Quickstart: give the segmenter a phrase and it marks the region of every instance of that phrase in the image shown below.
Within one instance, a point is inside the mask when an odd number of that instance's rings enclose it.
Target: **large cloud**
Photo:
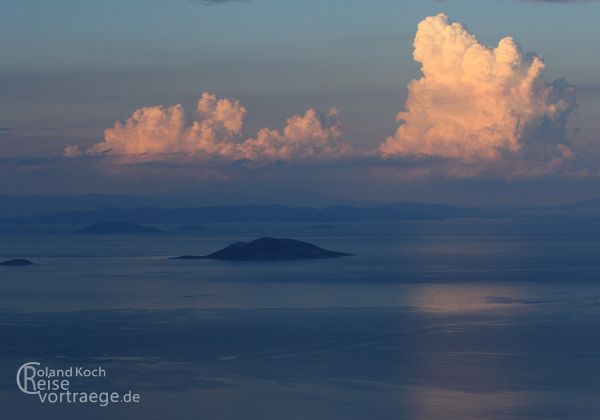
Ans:
[[[118,155],[129,163],[136,159],[141,161],[164,160],[174,156],[221,158],[229,160],[248,159],[254,161],[292,160],[316,157],[333,157],[350,152],[350,147],[340,142],[340,123],[337,110],[332,108],[323,116],[313,109],[308,109],[304,115],[296,115],[289,118],[283,132],[267,128],[261,129],[255,137],[244,139],[243,135],[244,121],[247,111],[236,99],[217,99],[214,95],[204,92],[198,103],[195,117],[191,123],[187,122],[184,108],[178,104],[167,108],[160,106],[144,107],[135,111],[124,123],[117,121],[113,127],[105,130],[104,141],[93,146],[87,150],[87,155]],[[65,156],[75,156],[79,153],[77,147],[71,146],[65,150]]]
[[[566,131],[567,118],[575,108],[574,89],[563,80],[548,84],[543,75],[545,66],[540,56],[533,54],[524,55],[516,42],[510,37],[503,38],[494,49],[482,45],[461,23],[451,21],[443,14],[424,19],[419,25],[414,44],[414,59],[422,64],[423,78],[410,82],[406,111],[398,113],[397,119],[403,123],[379,148],[383,155],[426,155],[454,159],[464,163],[491,162],[509,158],[514,160],[517,155],[532,159],[551,161],[557,157],[571,158]]]

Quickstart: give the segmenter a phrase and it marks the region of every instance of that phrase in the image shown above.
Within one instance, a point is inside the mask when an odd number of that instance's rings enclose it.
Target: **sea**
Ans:
[[[314,224],[207,224],[202,231],[179,231],[176,225],[154,225],[161,233],[129,235],[88,235],[71,233],[80,226],[56,225],[0,225],[0,259],[27,258],[34,262],[33,266],[0,268],[0,419],[145,419],[270,420],[600,419],[600,220],[557,216],[553,218],[480,219]],[[169,260],[174,256],[207,254],[234,242],[267,236],[294,238],[355,256],[336,259],[277,262],[235,262],[200,260]],[[103,369],[104,375],[67,377],[69,393],[117,393],[119,400],[105,405],[96,402],[40,400],[46,391],[33,384],[33,370],[21,366],[36,366],[40,369]],[[127,393],[139,395],[139,401],[121,401]]]

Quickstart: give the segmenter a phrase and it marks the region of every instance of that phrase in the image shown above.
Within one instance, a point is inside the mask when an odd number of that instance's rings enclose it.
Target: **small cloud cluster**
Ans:
[[[125,122],[117,121],[113,127],[105,130],[104,141],[96,144],[87,150],[86,154],[94,156],[116,155],[130,158],[120,160],[128,162],[136,159],[142,161],[164,160],[166,156],[179,156],[205,158],[220,158],[230,160],[239,160],[246,159],[254,161],[297,160],[312,158],[334,157],[351,152],[350,146],[340,143],[339,138],[341,134],[338,110],[332,108],[323,116],[313,109],[308,109],[304,115],[296,115],[288,118],[286,127],[282,131],[266,128],[261,129],[255,137],[243,139],[244,120],[248,111],[236,99],[219,99],[214,95],[204,92],[199,100],[193,121],[188,124],[183,106],[175,105],[170,107],[156,106],[144,107],[135,111]],[[70,146],[65,149],[65,157],[77,157],[80,153],[78,146]]]
[[[428,155],[454,159],[466,163],[488,162],[518,155],[537,156],[547,159],[555,156],[572,155],[567,145],[566,130],[567,117],[575,110],[574,89],[563,80],[548,84],[543,75],[545,65],[540,56],[533,54],[525,55],[511,37],[503,38],[495,48],[489,48],[482,44],[458,22],[452,22],[443,14],[424,19],[419,25],[414,44],[414,59],[422,64],[423,77],[410,83],[405,111],[398,114],[397,118],[402,124],[394,135],[388,138],[379,148],[383,155]]]
[[[321,157],[332,158],[352,154],[352,147],[337,140],[341,135],[339,113],[337,109],[331,108],[326,115],[321,115],[314,109],[308,109],[303,116],[297,115],[288,118],[286,126],[282,132],[266,128],[260,130],[255,138],[248,139],[240,145],[241,155],[250,160],[292,160],[297,157],[317,159]]]
[[[81,156],[81,151],[79,146],[75,145],[70,145],[72,146],[67,146],[64,151],[64,156],[67,157],[72,158]]]

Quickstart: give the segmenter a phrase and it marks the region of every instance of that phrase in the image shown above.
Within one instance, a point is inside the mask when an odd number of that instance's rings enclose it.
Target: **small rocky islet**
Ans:
[[[186,225],[182,225],[177,227],[178,232],[179,231],[188,231],[186,232],[195,231],[203,231],[208,229],[205,226],[196,224],[188,224]]]
[[[28,266],[33,265],[32,261],[25,259],[19,258],[17,259],[6,260],[1,262],[0,263],[1,266]]]

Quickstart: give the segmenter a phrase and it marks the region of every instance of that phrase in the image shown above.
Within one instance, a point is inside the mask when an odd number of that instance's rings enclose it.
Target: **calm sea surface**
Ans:
[[[77,226],[0,226],[0,259],[29,258],[35,266],[0,268],[0,419],[232,419],[289,420],[414,419],[600,419],[600,222],[592,220],[555,219],[551,220],[467,220],[315,225],[310,224],[210,225],[203,231],[181,233],[173,225],[158,225],[165,233],[145,235],[69,235]],[[56,368],[72,366],[101,366],[108,372],[104,378],[73,378],[71,388],[94,391],[134,391],[141,394],[140,404],[116,404],[108,407],[80,404],[41,404],[36,396],[19,392],[14,378],[20,365],[31,360]],[[263,236],[294,237],[334,250],[353,253],[355,257],[319,261],[245,263],[167,260],[171,256],[208,253],[234,242]]]

